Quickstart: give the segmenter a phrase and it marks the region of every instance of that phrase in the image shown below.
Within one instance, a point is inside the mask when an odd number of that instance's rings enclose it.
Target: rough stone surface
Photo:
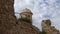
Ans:
[[[28,23],[24,22],[19,22],[18,24],[20,25],[21,31],[20,29],[20,34],[40,34],[40,32],[38,28]]]
[[[0,34],[39,34],[39,30],[34,26],[32,26],[26,23],[22,22],[18,22],[14,14],[14,0],[0,0]]]
[[[14,15],[14,11],[13,7],[14,9],[13,4],[14,4],[13,0],[0,0],[0,34],[12,34],[13,33],[14,34],[14,32],[13,28],[16,24],[17,20],[16,22],[16,17]]]

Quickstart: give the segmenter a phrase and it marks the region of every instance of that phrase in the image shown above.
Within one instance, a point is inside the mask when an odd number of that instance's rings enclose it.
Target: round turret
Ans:
[[[32,22],[32,18],[33,12],[32,14],[31,10],[30,10],[26,8],[22,10],[22,13],[20,13],[21,18],[26,19],[27,19],[31,22]]]

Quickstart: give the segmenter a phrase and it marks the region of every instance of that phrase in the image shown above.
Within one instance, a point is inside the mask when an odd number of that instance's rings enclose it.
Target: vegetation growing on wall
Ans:
[[[22,21],[30,23],[32,22],[28,19],[26,18],[19,18],[20,21]]]
[[[44,31],[42,31],[41,34],[46,34],[46,32]]]

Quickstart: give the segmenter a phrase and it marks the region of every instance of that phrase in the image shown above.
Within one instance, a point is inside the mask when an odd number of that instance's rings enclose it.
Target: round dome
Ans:
[[[21,13],[23,13],[27,12],[32,13],[31,10],[30,10],[26,8],[22,10],[23,12]]]

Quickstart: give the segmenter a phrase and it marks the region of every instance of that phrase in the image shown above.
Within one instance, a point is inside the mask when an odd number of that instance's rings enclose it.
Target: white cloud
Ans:
[[[30,0],[25,0],[25,2],[28,6],[30,4]]]

